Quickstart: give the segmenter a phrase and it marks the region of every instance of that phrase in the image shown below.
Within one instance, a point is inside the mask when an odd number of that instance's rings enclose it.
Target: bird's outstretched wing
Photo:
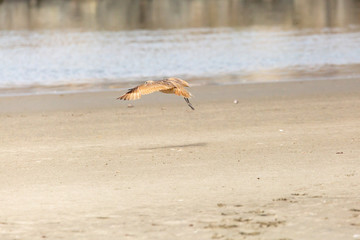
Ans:
[[[154,92],[163,90],[168,90],[174,88],[174,86],[166,81],[149,81],[136,87],[129,89],[129,91],[125,94],[119,97],[118,99],[123,100],[134,100],[139,99],[143,95],[149,94]]]
[[[187,87],[189,86],[187,82],[181,79],[177,78],[169,78],[165,80],[165,81],[174,86],[172,93],[176,94],[176,95],[185,97],[186,98],[190,98],[191,96],[191,94],[183,87]]]
[[[165,80],[175,84],[179,85],[183,87],[189,87],[189,84],[184,80],[179,78],[171,77],[172,78],[168,78]]]

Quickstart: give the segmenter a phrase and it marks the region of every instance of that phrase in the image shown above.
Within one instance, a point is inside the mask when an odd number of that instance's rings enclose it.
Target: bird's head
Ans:
[[[151,84],[155,81],[150,80],[148,81],[146,81],[145,84]]]

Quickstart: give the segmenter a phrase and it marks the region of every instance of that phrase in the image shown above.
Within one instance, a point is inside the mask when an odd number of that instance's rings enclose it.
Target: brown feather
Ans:
[[[191,94],[183,87],[189,87],[189,84],[185,81],[179,78],[168,78],[163,80],[157,81],[148,81],[136,87],[129,89],[128,92],[118,98],[118,99],[123,100],[135,100],[141,98],[142,95],[151,94],[151,93],[159,91],[165,93],[170,93],[175,94],[179,96],[183,96],[185,98],[191,98]]]
[[[125,94],[118,98],[118,99],[123,100],[134,100],[139,99],[143,95],[149,94],[157,91],[166,90],[173,88],[174,86],[170,84],[167,81],[163,80],[161,81],[149,81],[136,87],[129,89],[129,91]]]
[[[169,81],[174,82],[181,86],[185,87],[189,87],[188,83],[185,81],[179,78],[175,78],[174,77],[166,79]]]
[[[182,96],[186,98],[190,98],[191,94],[190,96],[190,93],[183,88],[175,88],[175,94],[179,96]]]

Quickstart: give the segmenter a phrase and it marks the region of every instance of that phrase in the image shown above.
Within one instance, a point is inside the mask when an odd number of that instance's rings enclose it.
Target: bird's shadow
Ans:
[[[139,148],[139,150],[148,150],[163,149],[174,148],[178,148],[195,147],[202,147],[207,145],[208,144],[204,142],[200,142],[198,143],[187,144],[177,145],[168,145],[155,147],[143,148]]]

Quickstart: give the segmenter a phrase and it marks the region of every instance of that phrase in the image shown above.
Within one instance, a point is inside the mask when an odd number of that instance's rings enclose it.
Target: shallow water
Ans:
[[[360,3],[356,1],[319,1],[314,4],[312,1],[251,1],[186,1],[169,0],[156,4],[152,1],[105,1],[4,1],[0,6],[0,55],[1,59],[0,80],[0,93],[5,94],[32,92],[49,92],[109,89],[128,86],[137,82],[152,79],[161,79],[168,76],[178,76],[189,80],[193,84],[230,84],[256,82],[289,81],[336,78],[343,79],[360,77],[360,19],[355,16],[360,14]],[[165,14],[158,16],[159,12]]]

